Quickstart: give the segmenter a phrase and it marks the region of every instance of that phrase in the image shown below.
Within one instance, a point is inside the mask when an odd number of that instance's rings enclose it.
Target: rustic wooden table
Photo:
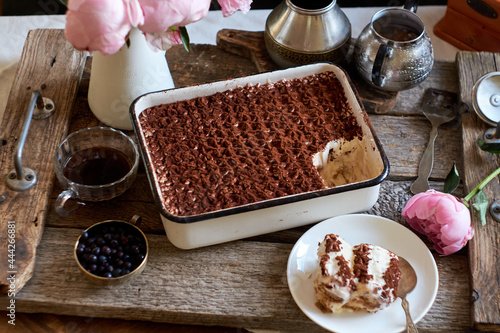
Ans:
[[[16,295],[16,326],[8,325],[8,313],[2,312],[0,331],[99,332],[132,332],[150,330],[185,332],[243,332],[247,329],[272,329],[289,332],[324,332],[321,328],[306,317],[295,304],[288,290],[286,279],[286,263],[292,246],[310,226],[292,229],[201,249],[185,251],[177,249],[167,241],[143,168],[131,189],[122,196],[108,202],[87,204],[67,217],[59,217],[54,210],[54,202],[61,189],[55,179],[49,162],[40,162],[48,175],[42,177],[40,186],[45,191],[37,198],[45,204],[22,207],[17,206],[18,201],[28,200],[34,194],[10,194],[4,187],[0,187],[0,194],[7,193],[0,205],[0,210],[9,220],[20,219],[16,212],[22,209],[29,210],[21,217],[27,220],[21,231],[35,245],[26,247],[31,256],[20,253],[18,260],[27,260],[26,270],[32,272],[19,282],[21,289]],[[423,92],[430,87],[461,94],[458,63],[437,61],[429,78],[416,88],[395,94],[373,93],[350,72],[372,123],[390,161],[390,176],[382,183],[379,200],[368,213],[385,217],[406,225],[400,213],[411,194],[409,188],[417,173],[418,164],[427,144],[430,124],[421,113]],[[73,246],[81,230],[97,222],[110,219],[128,220],[137,213],[144,219],[141,227],[148,237],[151,252],[147,267],[141,275],[122,285],[111,287],[96,287],[79,272],[72,255]],[[439,256],[426,240],[421,238],[430,246],[439,270],[439,289],[435,303],[418,325],[420,332],[468,332],[475,329],[498,331],[498,277],[486,283],[491,291],[487,298],[474,283],[477,276],[471,273],[469,261],[476,262],[477,258],[466,248],[450,256]],[[194,45],[189,55],[179,46],[167,51],[167,58],[177,87],[253,74],[274,68],[263,48],[261,33],[220,31],[218,46]],[[431,177],[431,186],[441,191],[446,176],[454,162],[462,175],[467,174],[462,152],[462,122],[460,118],[441,127],[436,143],[434,170]],[[99,124],[88,108],[86,99],[90,62],[69,54],[82,76],[76,75],[75,104],[59,111],[73,116],[63,119],[56,141],[75,130]],[[45,44],[64,43],[60,31],[37,31],[27,38],[37,47],[24,51],[23,58],[48,59],[53,72],[61,61],[67,61],[63,45],[56,49]],[[14,86],[19,92],[11,93],[7,110],[16,96],[26,96],[25,90],[37,89],[33,86],[27,88],[21,83],[31,78],[38,70],[30,61],[20,62],[23,77]],[[3,136],[2,162],[12,150],[9,145],[17,134]],[[498,246],[493,253],[492,277],[498,272]],[[498,226],[489,220],[492,229],[493,246],[498,245]],[[38,78],[48,92],[60,83]],[[494,315],[481,318],[488,310],[478,310],[474,303],[480,300]],[[14,124],[14,120],[5,115],[1,135],[9,123]],[[9,298],[5,295],[0,297],[2,311],[9,303]],[[461,195],[471,186],[466,183],[454,194]],[[464,103],[461,109],[466,115],[473,116]],[[47,135],[47,127],[43,127],[37,135]]]

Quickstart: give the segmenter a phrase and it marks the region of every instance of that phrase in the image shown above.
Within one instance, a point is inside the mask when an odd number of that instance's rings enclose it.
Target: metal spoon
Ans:
[[[415,271],[409,262],[403,258],[399,256],[399,267],[401,272],[401,276],[398,289],[398,295],[402,300],[402,306],[405,312],[406,316],[406,329],[408,333],[417,333],[418,331],[411,317],[409,310],[409,304],[405,297],[416,287],[417,281],[417,276]]]
[[[432,171],[434,159],[434,143],[438,133],[438,127],[441,125],[454,119],[457,115],[456,107],[457,95],[450,92],[430,88],[425,91],[424,98],[423,113],[431,123],[432,127],[428,144],[419,164],[418,176],[414,183],[411,185],[410,189],[413,194],[424,192],[429,189],[428,179]]]

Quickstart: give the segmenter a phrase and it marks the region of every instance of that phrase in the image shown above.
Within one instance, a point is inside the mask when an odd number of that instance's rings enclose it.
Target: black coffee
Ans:
[[[132,167],[131,163],[125,154],[116,149],[107,147],[96,147],[86,149],[78,152],[69,159],[64,167],[63,173],[66,178],[76,183],[86,185],[102,185],[114,182],[125,176],[130,171]]]

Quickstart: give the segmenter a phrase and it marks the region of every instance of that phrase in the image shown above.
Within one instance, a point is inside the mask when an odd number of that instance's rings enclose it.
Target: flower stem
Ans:
[[[464,200],[467,202],[470,200],[481,190],[493,179],[500,174],[500,168],[498,168],[486,178],[463,199]]]

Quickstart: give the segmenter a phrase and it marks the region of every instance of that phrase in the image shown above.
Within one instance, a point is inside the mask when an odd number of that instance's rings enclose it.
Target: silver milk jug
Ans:
[[[273,61],[280,67],[285,68],[312,63],[323,62],[339,63],[343,61],[349,49],[351,37],[351,25],[345,14],[338,6],[335,0],[319,0],[315,1],[305,0],[284,0],[271,12],[266,21],[265,36],[265,44],[268,52]]]
[[[433,49],[430,38],[427,33],[423,22],[415,12],[417,7],[412,1],[406,2],[404,8],[389,8],[378,11],[372,18],[371,22],[361,32],[354,47],[353,58],[355,67],[362,78],[371,85],[379,89],[387,91],[399,91],[411,88],[425,80],[431,71],[434,60]]]

